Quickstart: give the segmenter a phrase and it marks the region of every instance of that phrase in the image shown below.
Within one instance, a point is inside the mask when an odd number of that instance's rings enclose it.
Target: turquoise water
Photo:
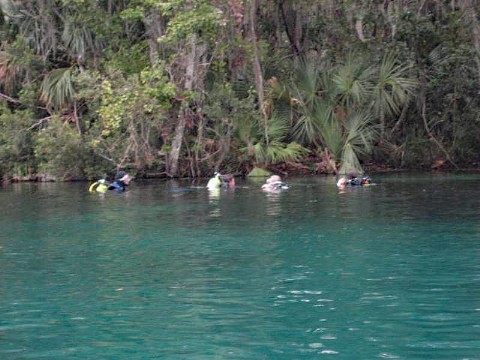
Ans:
[[[14,184],[0,190],[0,359],[368,359],[480,359],[480,203],[478,175],[374,175],[375,186],[348,189],[339,193],[332,178],[287,179],[291,188],[282,194],[264,194],[257,183],[237,181],[237,189],[211,194],[198,183],[162,181],[135,182],[127,194],[102,196],[86,192],[87,184]]]

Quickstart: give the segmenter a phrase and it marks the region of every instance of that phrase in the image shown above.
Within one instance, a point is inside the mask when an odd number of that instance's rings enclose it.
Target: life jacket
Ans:
[[[220,187],[222,183],[222,181],[219,176],[218,173],[217,175],[209,180],[206,187],[209,189],[215,189]]]
[[[107,192],[109,185],[106,181],[105,179],[100,179],[102,180],[99,180],[90,185],[89,190],[89,192],[96,192],[103,193]]]

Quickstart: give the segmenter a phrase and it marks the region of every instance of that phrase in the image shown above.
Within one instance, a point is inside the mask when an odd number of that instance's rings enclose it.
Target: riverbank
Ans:
[[[395,168],[377,164],[366,164],[364,167],[364,173],[368,174],[397,173],[410,173],[414,172],[431,173],[475,173],[480,172],[480,166],[474,167],[468,167],[456,169],[452,167],[444,166],[440,168],[428,168],[424,167],[414,168]],[[283,164],[281,165],[268,167],[266,170],[274,174],[279,174],[283,177],[314,176],[336,175],[332,172],[318,172],[312,171],[310,167],[302,164]],[[96,179],[82,178],[73,178],[61,179],[49,174],[41,173],[21,176],[4,176],[0,178],[3,184],[29,182],[68,182],[91,181]],[[146,173],[144,174],[136,174],[135,178],[146,179],[171,179],[163,173]],[[235,173],[234,176],[239,178],[249,176],[245,173]],[[179,179],[187,179],[191,177],[176,177]],[[208,178],[208,176],[204,176],[199,178]]]

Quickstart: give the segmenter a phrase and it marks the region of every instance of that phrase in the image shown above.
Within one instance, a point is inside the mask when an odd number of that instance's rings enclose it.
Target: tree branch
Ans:
[[[2,98],[12,103],[18,104],[22,103],[19,101],[21,100],[15,99],[9,96],[2,93],[0,93],[0,98]]]
[[[428,125],[428,123],[426,117],[426,106],[425,101],[423,101],[422,108],[422,116],[425,128],[426,131],[430,138],[439,148],[445,155],[448,161],[458,170],[459,170],[459,168],[455,162],[453,160],[448,152],[444,147],[441,142],[437,139],[436,139]]]
[[[40,125],[45,121],[47,121],[54,117],[53,116],[50,116],[43,118],[38,121],[26,130],[31,130],[36,127]]]

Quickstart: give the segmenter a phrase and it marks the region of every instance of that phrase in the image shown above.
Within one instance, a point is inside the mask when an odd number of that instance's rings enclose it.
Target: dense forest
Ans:
[[[246,175],[256,168],[299,174],[341,173],[351,169],[385,169],[478,168],[480,164],[480,3],[475,0],[70,0],[0,0],[0,175],[4,180],[27,179],[91,179],[123,169],[144,177],[203,177],[217,171]]]

